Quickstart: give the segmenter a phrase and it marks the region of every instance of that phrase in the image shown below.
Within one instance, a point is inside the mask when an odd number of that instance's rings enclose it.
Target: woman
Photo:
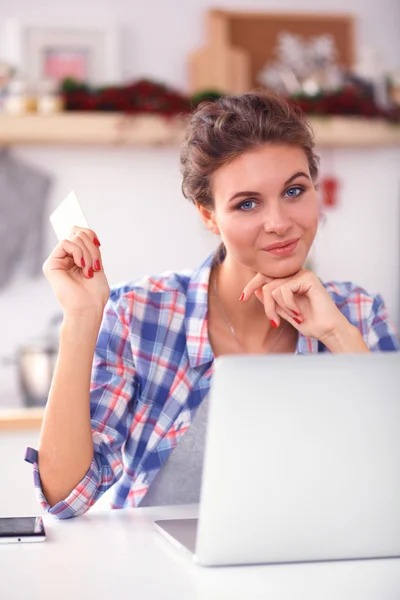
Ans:
[[[381,297],[372,295],[350,283],[324,283],[303,267],[317,230],[318,207],[315,187],[319,168],[311,133],[303,116],[283,100],[263,93],[253,93],[201,105],[193,115],[181,155],[184,195],[194,202],[206,227],[222,239],[222,247],[195,272],[166,274],[110,290],[101,263],[100,244],[94,231],[77,228],[72,240],[59,243],[46,262],[43,269],[64,310],[58,361],[46,409],[38,452],[28,448],[27,459],[34,464],[35,482],[43,507],[61,519],[83,513],[115,482],[113,508],[198,500],[208,391],[215,356],[234,353],[270,353],[363,352],[400,349]]]

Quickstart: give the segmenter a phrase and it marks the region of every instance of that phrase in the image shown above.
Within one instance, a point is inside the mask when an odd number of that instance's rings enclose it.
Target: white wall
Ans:
[[[387,149],[349,150],[325,151],[321,153],[321,173],[335,173],[340,180],[339,197],[339,206],[334,209],[325,209],[315,243],[315,263],[318,274],[322,279],[351,280],[364,287],[371,292],[382,294],[398,329],[400,324],[400,149]]]
[[[400,45],[399,33],[400,13],[400,3],[396,0],[322,0],[317,3],[313,0],[179,0],[173,4],[164,0],[153,0],[148,2],[119,0],[72,0],[66,2],[53,2],[49,0],[39,0],[35,2],[28,0],[0,0],[0,21],[13,15],[27,24],[71,26],[117,26],[121,28],[123,73],[126,77],[150,75],[183,88],[186,84],[185,56],[203,43],[203,16],[206,8],[223,7],[245,10],[286,11],[310,11],[333,13],[341,12],[354,14],[358,17],[357,40],[360,45],[373,45],[380,50],[383,59],[389,68],[399,67]]]
[[[181,197],[178,148],[141,149],[22,147],[15,150],[17,155],[52,174],[54,180],[48,212],[52,210],[71,189],[76,190],[91,224],[101,239],[105,265],[111,284],[139,277],[146,273],[197,266],[215,245],[215,241],[202,227],[194,209]],[[324,278],[351,279],[372,291],[383,293],[395,322],[400,320],[399,263],[400,199],[400,149],[326,152],[322,155],[322,172],[336,173],[341,181],[340,206],[329,214],[316,243],[317,272]],[[123,75],[127,78],[147,75],[186,89],[185,63],[186,55],[203,43],[203,15],[207,7],[216,5],[213,0],[191,0],[172,10],[170,3],[161,1],[129,3],[122,0],[91,0],[60,3],[40,1],[32,3],[27,0],[2,0],[0,7],[0,31],[7,18],[14,17],[26,25],[76,25],[79,14],[79,25],[121,27],[122,54],[121,59]],[[46,281],[42,277],[36,281],[17,281],[0,294],[0,357],[11,354],[19,344],[43,333],[50,317],[59,309]],[[400,3],[396,0],[368,1],[326,0],[318,5],[318,10],[328,12],[352,12],[358,16],[358,41],[377,47],[389,69],[400,65]],[[314,0],[285,0],[244,2],[221,0],[217,5],[252,9],[279,10],[315,10]],[[12,368],[0,366],[0,406],[19,403],[15,373]],[[56,241],[49,227],[47,246],[49,252]]]

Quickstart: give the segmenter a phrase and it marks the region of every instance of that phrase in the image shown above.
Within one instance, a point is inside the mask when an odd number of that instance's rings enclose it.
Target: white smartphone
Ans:
[[[41,542],[45,541],[46,535],[42,517],[12,517],[0,518],[0,544],[12,543]]]
[[[74,192],[71,192],[62,202],[50,216],[50,221],[53,227],[59,241],[66,239],[70,239],[73,237],[72,232],[73,227],[76,226],[84,228],[90,228],[82,209]]]

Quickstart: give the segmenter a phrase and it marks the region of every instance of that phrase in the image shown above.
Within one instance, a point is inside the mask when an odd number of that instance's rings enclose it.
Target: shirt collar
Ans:
[[[187,296],[185,315],[185,319],[187,346],[189,361],[191,368],[198,367],[211,362],[214,358],[208,335],[208,321],[207,317],[208,309],[208,294],[209,282],[211,271],[215,257],[215,252],[213,252],[198,269],[193,272],[189,282]],[[306,337],[299,332],[299,336],[295,353],[303,355],[318,353],[318,339]]]
[[[198,367],[212,361],[214,357],[210,342],[208,336],[208,322],[207,318],[208,308],[208,291],[210,274],[215,254],[215,252],[210,255],[198,269],[193,272],[189,282],[187,296],[185,314],[185,324],[186,330],[187,346],[189,361],[191,367]]]

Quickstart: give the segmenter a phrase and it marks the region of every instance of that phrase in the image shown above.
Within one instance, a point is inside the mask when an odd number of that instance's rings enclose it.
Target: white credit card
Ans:
[[[72,229],[76,226],[84,228],[90,228],[81,207],[74,192],[71,192],[61,203],[50,216],[50,220],[59,241],[66,239],[72,240],[73,235]]]

